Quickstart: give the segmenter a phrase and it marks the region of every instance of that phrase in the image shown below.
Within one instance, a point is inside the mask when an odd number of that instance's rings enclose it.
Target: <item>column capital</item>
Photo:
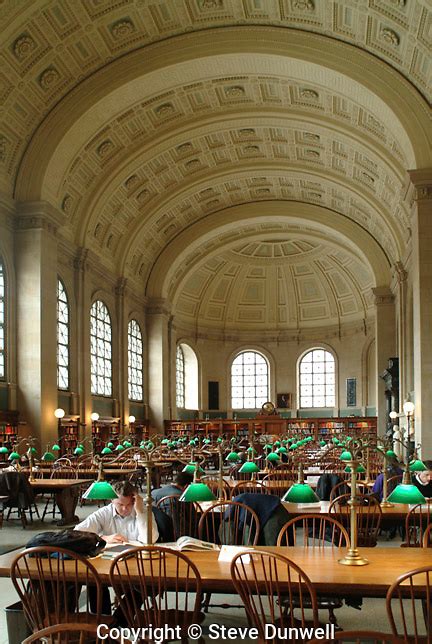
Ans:
[[[15,226],[17,230],[43,229],[55,236],[59,227],[63,226],[66,221],[66,215],[49,203],[45,201],[36,201],[32,202],[21,202],[17,204],[16,213]]]
[[[116,296],[117,295],[121,297],[124,297],[127,291],[128,287],[128,279],[124,277],[119,277],[115,289]]]
[[[164,298],[150,298],[147,303],[146,308],[146,313],[149,315],[161,315],[170,316],[171,312],[171,306],[169,302]]]
[[[374,303],[376,306],[393,304],[395,299],[394,295],[389,287],[383,286],[372,288],[372,292],[374,297]]]
[[[94,252],[89,249],[85,247],[80,247],[77,251],[73,261],[74,269],[81,271],[87,271],[92,266],[96,266],[99,261],[98,257]]]
[[[432,168],[426,168],[424,169],[408,171],[410,178],[412,183],[415,188],[415,200],[418,201],[432,200]]]

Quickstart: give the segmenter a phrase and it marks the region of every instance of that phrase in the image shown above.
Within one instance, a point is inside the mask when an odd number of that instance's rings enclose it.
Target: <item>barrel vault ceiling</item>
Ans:
[[[298,329],[363,322],[372,312],[372,287],[385,282],[368,261],[365,247],[356,249],[356,235],[345,231],[344,220],[371,238],[390,270],[405,254],[410,232],[410,207],[404,200],[408,170],[416,167],[415,150],[406,130],[386,102],[356,79],[326,66],[325,42],[343,44],[349,58],[370,53],[369,60],[392,73],[427,111],[431,93],[432,8],[429,0],[187,0],[4,0],[0,5],[0,189],[12,199],[49,201],[62,215],[61,234],[67,242],[93,250],[104,264],[148,295],[165,297],[178,323],[197,329]],[[315,61],[281,55],[278,45],[308,38],[323,54]],[[275,50],[253,55],[223,47],[224,34],[234,42],[245,35],[259,42],[275,40]],[[263,216],[272,202],[290,204],[285,221],[269,218],[263,223],[251,218],[247,206],[261,204]],[[186,243],[167,267],[158,266],[185,231],[194,240],[193,257]],[[297,221],[295,203],[323,213],[324,225],[312,217]],[[227,231],[218,222],[235,207],[242,213],[235,230]],[[39,158],[43,167],[39,184],[32,179]],[[156,275],[164,275],[158,293],[152,285]],[[170,53],[167,62],[152,63],[162,53]],[[128,77],[139,55],[140,72]]]

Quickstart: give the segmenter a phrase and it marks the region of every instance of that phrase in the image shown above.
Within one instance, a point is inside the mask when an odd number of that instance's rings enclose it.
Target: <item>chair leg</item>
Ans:
[[[25,513],[26,512],[22,509],[20,509],[19,512],[23,527],[23,529],[25,529],[27,525],[27,521]]]
[[[203,611],[204,613],[208,613],[209,609],[209,606],[211,598],[211,592],[207,592],[206,594],[205,592],[205,596],[203,604]]]
[[[334,625],[336,631],[337,630],[342,630],[341,628],[338,624],[337,619],[334,612],[334,608],[333,607],[329,607],[328,609],[329,617],[329,623]]]

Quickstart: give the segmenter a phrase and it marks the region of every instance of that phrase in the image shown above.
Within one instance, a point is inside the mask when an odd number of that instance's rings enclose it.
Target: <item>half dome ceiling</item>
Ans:
[[[230,329],[273,328],[300,329],[325,324],[334,326],[366,319],[371,310],[371,287],[385,283],[389,269],[405,255],[410,233],[410,204],[405,201],[408,169],[427,164],[430,113],[427,103],[432,85],[431,61],[432,11],[427,0],[75,0],[6,0],[1,4],[0,139],[0,189],[18,201],[48,201],[59,214],[61,235],[71,247],[91,249],[114,274],[127,278],[140,295],[168,300],[177,319],[187,326]],[[329,221],[325,231],[298,222],[296,204],[320,210],[322,221]],[[283,204],[287,211],[254,228],[247,211],[256,206],[264,218],[270,204]],[[226,212],[238,213],[237,233],[223,228]],[[369,259],[355,247],[369,237],[374,248]],[[178,242],[201,231],[188,255],[189,240]]]
[[[285,238],[262,241],[247,241],[210,259],[193,272],[175,298],[176,320],[180,325],[196,329],[201,332],[213,329],[222,329],[226,332],[240,329],[249,330],[258,329],[262,332],[278,329],[290,332],[308,328],[316,328],[323,324],[333,326],[356,322],[367,318],[371,300],[373,276],[362,262],[345,252],[323,243],[297,237]]]

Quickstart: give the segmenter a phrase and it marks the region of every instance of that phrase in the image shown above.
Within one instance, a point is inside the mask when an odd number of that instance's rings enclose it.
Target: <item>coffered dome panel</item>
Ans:
[[[173,309],[176,323],[183,327],[191,327],[201,332],[217,329],[229,332],[261,329],[267,332],[300,330],[322,326],[342,326],[365,320],[371,311],[371,289],[374,284],[373,276],[366,264],[345,250],[338,250],[335,245],[295,235],[280,234],[277,239],[257,239],[240,243],[203,263],[190,273],[183,286],[174,296]]]

